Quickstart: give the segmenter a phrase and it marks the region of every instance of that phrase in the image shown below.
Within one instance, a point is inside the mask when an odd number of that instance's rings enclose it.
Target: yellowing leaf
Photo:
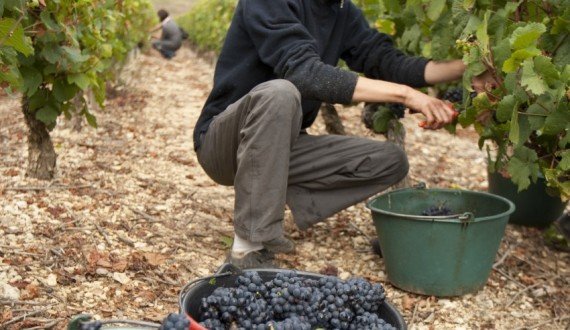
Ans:
[[[526,48],[535,44],[538,39],[542,34],[546,32],[546,28],[544,24],[538,23],[530,23],[525,26],[515,29],[510,39],[511,47],[516,50]]]
[[[521,82],[522,86],[528,88],[526,89],[536,95],[540,95],[544,93],[549,89],[545,81],[535,72],[534,63],[531,59],[528,59],[523,62],[522,69],[523,67]]]

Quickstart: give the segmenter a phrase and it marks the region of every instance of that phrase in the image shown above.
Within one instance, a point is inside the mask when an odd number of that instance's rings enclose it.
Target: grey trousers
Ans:
[[[208,175],[220,185],[234,185],[235,193],[234,226],[235,232],[239,237],[255,242],[263,242],[283,235],[283,223],[285,204],[289,206],[296,224],[301,229],[305,229],[345,208],[358,203],[400,181],[409,172],[406,154],[394,144],[362,138],[332,135],[314,136],[301,132],[302,111],[300,94],[293,84],[285,80],[273,80],[256,86],[250,93],[231,105],[223,112],[214,118],[208,130],[201,138],[201,146],[197,152],[199,162]]]

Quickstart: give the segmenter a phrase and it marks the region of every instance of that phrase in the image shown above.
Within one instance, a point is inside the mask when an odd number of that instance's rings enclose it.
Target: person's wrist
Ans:
[[[418,92],[414,89],[408,86],[401,85],[403,86],[401,95],[402,101],[401,103],[405,105],[406,107],[411,108],[412,106],[412,101],[414,98],[414,94]]]

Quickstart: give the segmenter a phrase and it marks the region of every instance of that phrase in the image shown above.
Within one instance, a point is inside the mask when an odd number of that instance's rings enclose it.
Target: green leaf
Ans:
[[[62,46],[61,48],[67,53],[69,58],[73,61],[79,63],[83,62],[89,59],[90,57],[91,56],[82,54],[80,49],[72,47],[66,46]]]
[[[94,115],[87,111],[85,111],[84,114],[89,125],[94,128],[97,128],[98,126],[96,119],[96,118]]]
[[[527,188],[531,182],[530,178],[536,181],[539,171],[539,167],[537,163],[538,158],[535,151],[525,147],[517,148],[508,163],[507,170],[511,177],[511,179],[518,187],[519,192]]]
[[[535,131],[539,130],[543,128],[548,112],[547,114],[546,110],[539,105],[535,103],[535,104],[530,105],[526,112],[528,115],[529,113],[528,118],[530,125],[531,130]]]
[[[530,23],[526,25],[518,28],[514,30],[512,35],[510,39],[511,47],[516,50],[523,49],[535,45],[537,40],[542,34],[546,32],[546,26],[541,23]]]
[[[545,56],[538,56],[534,58],[534,68],[539,75],[544,78],[544,79],[548,85],[554,87],[556,83],[560,80],[560,74],[552,62],[551,59]]]
[[[518,119],[518,111],[512,111],[511,122],[511,128],[509,134],[509,139],[512,143],[517,144],[519,143],[520,135],[520,129]]]
[[[67,101],[71,99],[79,92],[79,88],[75,84],[71,84],[67,83],[64,79],[57,79],[53,86],[53,93],[57,101],[62,102]]]
[[[548,187],[554,188],[564,202],[570,200],[570,182],[565,178],[559,178],[564,172],[560,173],[559,169],[544,169],[544,175],[547,181]]]
[[[479,40],[480,46],[481,51],[482,49],[483,55],[490,53],[489,52],[489,36],[487,32],[488,22],[490,14],[490,11],[487,11],[484,16],[483,22],[479,26],[477,29],[476,34],[478,42]]]
[[[567,126],[565,129],[565,133],[564,135],[559,142],[558,145],[559,148],[564,149],[570,146],[570,124],[569,122]]]
[[[223,236],[220,238],[220,242],[227,248],[231,248],[231,247],[233,244],[233,238],[228,236]]]
[[[51,12],[47,10],[43,10],[40,15],[40,18],[42,22],[48,30],[50,30],[54,32],[60,32],[61,28],[59,24],[53,20],[51,16]]]
[[[50,102],[49,91],[45,89],[41,89],[29,97],[27,99],[29,109],[31,112],[35,112],[36,110],[41,108],[48,104]]]
[[[498,103],[497,108],[496,114],[497,120],[501,122],[505,122],[511,119],[513,110],[514,110],[516,105],[516,101],[513,95],[507,95]]]
[[[382,134],[387,132],[388,128],[389,121],[393,119],[395,117],[394,116],[391,110],[385,106],[379,106],[378,110],[374,113],[373,118],[373,128],[374,132]]]
[[[475,0],[463,0],[463,8],[468,11],[472,9],[475,3]]]
[[[417,50],[419,41],[421,38],[422,33],[420,27],[417,25],[415,25],[410,28],[406,29],[401,38],[401,42],[402,47],[410,51],[410,52],[414,52]]]
[[[486,93],[480,93],[472,100],[473,106],[479,111],[477,112],[481,111],[486,110],[492,107],[492,106],[488,97]]]
[[[75,73],[77,74],[72,74],[68,76],[68,82],[72,84],[76,84],[77,86],[83,90],[85,90],[90,86],[91,82],[91,81],[87,75],[82,73]]]
[[[549,115],[546,119],[543,130],[543,134],[548,135],[555,135],[564,131],[566,127],[570,124],[570,110],[563,106],[559,107]]]
[[[59,112],[51,106],[50,105],[46,105],[38,110],[35,115],[36,119],[37,119],[43,122],[44,124],[49,125],[55,123],[56,120],[59,115]]]
[[[561,77],[561,81],[566,82],[570,82],[570,65],[565,65],[564,69],[562,70]]]
[[[429,5],[427,9],[427,17],[433,21],[436,21],[440,16],[445,8],[446,2],[446,0],[433,0],[429,2]]]
[[[20,72],[22,76],[24,84],[23,85],[23,91],[26,95],[30,96],[34,94],[42,83],[43,79],[42,75],[39,71],[32,67],[21,67]]]
[[[40,55],[44,58],[50,63],[54,64],[58,62],[60,60],[61,54],[60,49],[62,49],[55,44],[50,43],[45,45],[40,53]]]
[[[393,21],[388,19],[378,18],[375,23],[375,26],[378,31],[392,36],[396,34],[396,26],[394,22]]]
[[[493,55],[493,59],[497,68],[502,66],[500,64],[504,64],[511,56],[512,55],[509,42],[508,39],[502,39],[504,40],[498,42],[495,46],[492,47]]]
[[[530,48],[522,49],[518,50],[512,53],[510,57],[504,62],[502,68],[503,72],[507,73],[511,73],[517,71],[523,61],[527,59],[531,58],[540,54],[540,50],[535,47],[528,47]]]
[[[522,71],[521,86],[528,88],[526,89],[536,95],[540,95],[544,93],[549,89],[545,81],[541,77],[537,75],[535,70],[534,63],[531,59],[528,59],[523,62]]]
[[[34,49],[28,39],[24,36],[24,31],[21,25],[17,20],[10,18],[0,18],[0,40],[3,40],[3,45],[13,47],[17,51],[21,53],[26,56],[28,56],[34,53]]]
[[[570,150],[566,150],[561,153],[561,160],[559,164],[558,163],[558,168],[559,168],[564,171],[569,171],[570,169]]]

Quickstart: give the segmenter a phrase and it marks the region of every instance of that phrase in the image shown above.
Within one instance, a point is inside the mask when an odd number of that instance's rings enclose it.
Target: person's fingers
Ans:
[[[443,120],[443,118],[442,114],[440,110],[441,106],[439,101],[435,101],[430,104],[430,108],[434,116],[435,120],[436,121],[438,122]]]
[[[424,112],[424,114],[426,117],[426,127],[431,127],[434,122],[434,116],[430,107],[428,105],[427,109],[428,110]]]

